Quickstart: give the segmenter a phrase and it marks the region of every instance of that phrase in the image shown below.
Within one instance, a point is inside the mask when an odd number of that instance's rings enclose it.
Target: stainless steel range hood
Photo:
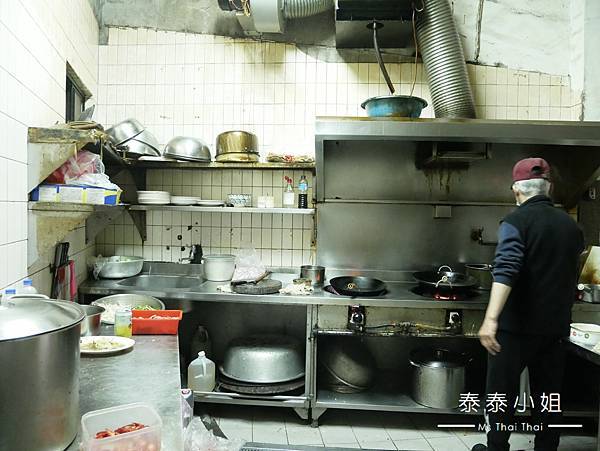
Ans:
[[[466,161],[470,155],[479,168],[488,168],[499,174],[490,181],[490,188],[484,189],[485,202],[505,202],[511,199],[505,185],[495,187],[495,181],[502,175],[510,183],[510,168],[518,159],[530,156],[539,156],[547,159],[553,168],[555,200],[568,208],[575,206],[584,192],[600,175],[600,122],[553,121],[513,121],[466,119],[383,119],[335,117],[320,117],[317,121],[317,166],[327,171],[326,152],[333,142],[369,142],[369,159],[379,158],[377,149],[385,142],[394,142],[397,148],[398,160],[411,160],[415,171],[427,171],[436,170],[436,166],[422,163],[430,162],[441,154],[440,149],[450,149],[445,155],[449,160],[456,149],[465,148],[459,155]],[[321,201],[330,196],[327,187],[327,178],[319,177],[318,196]],[[462,171],[471,184],[478,182],[469,175],[469,164],[455,169]],[[455,168],[450,161],[447,165],[442,161],[436,171],[451,171]],[[485,175],[478,169],[472,171],[474,176]],[[450,190],[450,198],[453,191],[460,197],[460,189]],[[404,197],[408,193],[397,193]]]
[[[317,223],[317,263],[334,268],[397,270],[424,269],[443,264],[458,265],[468,262],[492,262],[494,247],[481,244],[494,241],[499,221],[516,206],[511,189],[513,164],[521,158],[536,156],[544,157],[552,167],[554,201],[569,209],[577,205],[586,189],[600,175],[600,123],[584,122],[500,121],[469,119],[390,119],[323,117],[317,119],[316,132],[316,193],[318,205]],[[483,230],[481,240],[472,240],[472,231]]]

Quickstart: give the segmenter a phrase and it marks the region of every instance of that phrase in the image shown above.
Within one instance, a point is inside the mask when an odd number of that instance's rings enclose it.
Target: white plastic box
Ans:
[[[82,428],[82,449],[86,451],[159,451],[161,447],[162,420],[155,410],[149,405],[144,403],[133,403],[89,412],[83,415],[81,420]],[[141,423],[148,426],[140,430],[100,439],[95,439],[96,433],[108,429],[114,430],[134,422]]]

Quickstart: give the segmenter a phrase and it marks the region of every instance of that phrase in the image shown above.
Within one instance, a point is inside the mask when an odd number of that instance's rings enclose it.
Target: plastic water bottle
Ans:
[[[198,352],[198,358],[191,362],[188,368],[188,388],[194,391],[207,392],[213,391],[215,387],[215,364],[205,356],[205,351]]]
[[[22,286],[18,289],[18,294],[36,294],[38,293],[37,289],[33,286],[33,283],[31,279],[27,278],[23,280]]]
[[[306,177],[307,176],[302,175],[298,186],[299,193],[298,198],[298,208],[308,208],[308,183]]]
[[[6,288],[2,297],[1,302],[2,304],[6,304],[9,299],[16,295],[16,289],[13,287],[8,287],[10,288]]]

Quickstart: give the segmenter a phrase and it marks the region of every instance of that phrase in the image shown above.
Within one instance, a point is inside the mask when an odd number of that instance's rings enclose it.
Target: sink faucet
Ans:
[[[203,253],[202,248],[200,244],[190,246],[190,252],[188,257],[179,259],[179,263],[194,264],[201,264],[202,260]]]

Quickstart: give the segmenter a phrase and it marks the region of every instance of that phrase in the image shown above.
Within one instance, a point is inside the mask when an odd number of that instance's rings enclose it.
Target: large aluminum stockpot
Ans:
[[[216,141],[216,155],[219,156],[228,153],[254,153],[258,154],[258,139],[256,135],[245,131],[237,130],[232,131],[227,131],[218,135]]]
[[[255,335],[237,338],[231,341],[226,351],[223,363],[220,369],[225,376],[239,381],[251,383],[281,383],[297,379],[305,374],[304,355],[301,342],[293,337],[283,335],[267,334],[265,335]]]
[[[86,315],[77,304],[36,298],[18,298],[7,302],[0,307],[0,404],[3,413],[0,420],[0,449],[14,451],[53,451],[65,449],[76,437],[79,421],[79,355],[80,325]]]
[[[412,385],[412,398],[418,403],[428,407],[446,409],[451,409],[459,407],[460,396],[465,390],[466,365],[470,360],[462,354],[443,349],[424,348],[415,350],[410,353],[410,362],[413,368]]]

